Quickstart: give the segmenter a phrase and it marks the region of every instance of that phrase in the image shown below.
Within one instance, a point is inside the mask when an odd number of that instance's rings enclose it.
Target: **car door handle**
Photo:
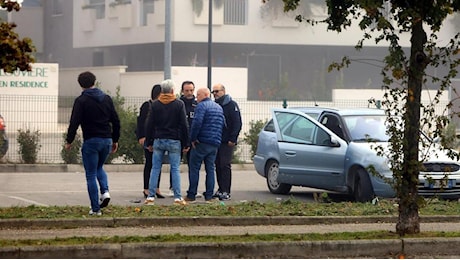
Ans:
[[[287,151],[286,150],[285,155],[289,157],[293,157],[296,156],[296,152],[294,151]]]

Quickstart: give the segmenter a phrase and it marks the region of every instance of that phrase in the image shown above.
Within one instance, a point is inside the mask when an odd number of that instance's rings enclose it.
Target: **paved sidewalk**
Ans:
[[[395,258],[402,254],[408,258],[460,258],[460,251],[458,250],[459,238],[433,238],[403,239],[352,240],[346,241],[302,241],[239,243],[173,243],[124,243],[65,246],[44,246],[0,247],[0,258],[167,258],[331,258]],[[31,220],[27,221],[13,220],[0,220],[0,239],[5,240],[28,239],[48,239],[78,237],[150,236],[170,234],[218,236],[223,235],[284,234],[300,234],[348,232],[381,230],[395,231],[394,217],[330,217],[240,218],[155,218],[145,222],[148,225],[139,225],[143,219],[116,219],[96,217],[82,220]],[[448,218],[439,216],[427,218],[421,224],[421,231],[433,231],[460,232],[459,217]],[[221,220],[223,225],[211,225]],[[287,225],[280,225],[280,221],[285,221]],[[35,227],[30,228],[29,224]]]

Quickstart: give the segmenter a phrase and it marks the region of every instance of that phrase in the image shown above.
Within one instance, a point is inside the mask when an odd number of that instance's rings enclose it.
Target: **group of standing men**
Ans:
[[[152,87],[151,99],[142,105],[136,133],[139,142],[145,150],[144,187],[145,205],[154,204],[155,197],[164,198],[158,190],[164,154],[168,153],[170,168],[170,182],[174,197],[174,204],[182,205],[195,202],[201,165],[204,161],[206,173],[206,190],[203,194],[207,202],[216,198],[229,201],[231,184],[231,162],[234,150],[242,124],[240,111],[238,106],[225,91],[225,87],[221,84],[214,85],[212,91],[216,102],[211,100],[209,88],[198,88],[196,99],[194,95],[195,87],[192,81],[183,81],[181,98],[177,99],[174,93],[175,86],[173,80],[166,80]],[[107,206],[111,198],[110,196],[107,175],[103,166],[110,153],[115,153],[118,148],[118,141],[120,137],[120,121],[111,97],[96,87],[96,76],[87,70],[79,75],[77,80],[82,90],[81,95],[75,99],[66,138],[65,149],[70,149],[80,125],[83,133],[83,144],[81,150],[91,208],[88,214],[98,216],[102,215],[101,209]],[[182,155],[186,155],[189,171],[189,186],[186,197],[182,199],[179,170]],[[214,169],[217,177],[218,189],[214,194]]]
[[[174,204],[182,205],[196,201],[200,170],[203,161],[205,165],[206,176],[205,185],[206,189],[203,195],[206,202],[210,202],[216,199],[228,201],[231,197],[230,193],[231,185],[231,164],[233,153],[242,125],[240,110],[237,104],[225,91],[225,87],[221,84],[216,84],[213,88],[212,93],[216,101],[211,101],[209,88],[199,88],[195,97],[194,93],[195,87],[192,81],[183,82],[181,88],[182,95],[178,100],[174,93],[175,86],[173,80],[165,80],[160,84],[161,91],[157,99],[152,101],[145,121],[144,129],[144,136],[138,134],[139,141],[147,151],[152,152],[152,160],[147,193],[146,189],[146,182],[144,181],[144,187],[145,205],[154,205],[155,197],[163,198],[158,188],[163,160],[167,152],[170,166],[170,183],[174,198]],[[188,166],[189,187],[185,198],[182,197],[180,186],[180,164],[182,155],[185,155]],[[214,194],[215,176],[217,177],[218,189]],[[147,171],[150,165],[146,165],[144,172],[144,180]],[[144,114],[141,107],[140,115]]]

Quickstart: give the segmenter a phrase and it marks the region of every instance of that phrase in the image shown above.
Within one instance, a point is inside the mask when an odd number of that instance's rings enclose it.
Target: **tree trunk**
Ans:
[[[398,192],[399,206],[399,218],[396,226],[396,230],[399,235],[419,233],[420,232],[418,196],[418,177],[420,169],[419,157],[420,119],[421,94],[424,72],[426,65],[426,57],[424,53],[424,46],[427,40],[421,21],[415,22],[412,28],[410,63],[408,71],[408,84],[405,108],[404,121],[404,134],[405,136],[403,146],[404,154],[403,173],[401,185]]]

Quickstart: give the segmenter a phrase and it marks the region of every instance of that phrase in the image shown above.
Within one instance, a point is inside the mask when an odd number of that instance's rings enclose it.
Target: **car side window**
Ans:
[[[264,131],[273,132],[274,134],[275,130],[273,119],[271,119],[266,125],[264,128]]]
[[[282,113],[277,114],[277,119],[279,126],[281,130],[281,135],[283,140],[289,142],[301,143],[310,144],[314,143],[313,140],[313,135],[315,131],[316,125],[312,122],[306,118],[295,114]]]

